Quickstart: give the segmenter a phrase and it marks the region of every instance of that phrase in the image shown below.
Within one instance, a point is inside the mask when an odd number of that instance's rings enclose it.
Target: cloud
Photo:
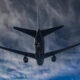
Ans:
[[[45,37],[45,44],[46,52],[51,50],[58,49],[65,47],[68,45],[78,42],[79,42],[80,38],[79,37],[79,24],[80,26],[79,20],[80,22],[79,18],[77,21],[77,15],[80,16],[78,13],[78,10],[76,13],[77,5],[75,4],[79,3],[75,0],[68,1],[66,2],[62,0],[59,2],[56,0],[52,1],[46,0],[38,0],[32,1],[29,0],[22,2],[18,0],[14,1],[6,0],[2,0],[4,1],[0,1],[0,3],[4,4],[4,6],[2,5],[0,5],[0,41],[0,45],[16,49],[24,50],[28,52],[34,52],[33,38],[32,38],[25,34],[23,34],[17,31],[13,30],[13,26],[17,26],[26,28],[31,29],[35,29],[37,28],[36,23],[36,10],[38,3],[40,6],[40,11],[41,29],[44,29],[56,26],[63,25],[64,23],[65,27],[63,29],[54,33],[49,36]],[[29,80],[33,79],[34,80],[43,80],[48,78],[55,77],[62,75],[72,74],[79,73],[80,71],[80,67],[79,69],[80,63],[79,64],[80,59],[79,56],[80,56],[79,52],[80,52],[78,47],[73,50],[69,51],[66,52],[61,54],[56,55],[57,59],[58,60],[54,63],[51,62],[51,58],[45,59],[44,62],[43,66],[38,66],[36,62],[36,60],[29,58],[29,60],[28,64],[24,64],[23,61],[23,56],[12,53],[4,50],[0,50],[0,78],[9,79],[18,79],[22,78],[24,80],[28,79]],[[33,15],[34,13],[34,17]],[[47,28],[46,26],[47,24]],[[58,5],[55,5],[56,4]]]

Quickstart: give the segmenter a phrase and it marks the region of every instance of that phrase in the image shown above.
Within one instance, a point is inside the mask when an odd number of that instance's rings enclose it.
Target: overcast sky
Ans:
[[[63,48],[73,44],[79,43],[80,41],[80,0],[0,0],[0,45],[6,47],[10,48],[24,51],[29,52],[35,52],[34,45],[34,39],[28,35],[20,32],[13,29],[13,26],[15,26],[28,29],[32,29],[36,30],[38,26],[37,25],[37,9],[39,6],[40,10],[39,9],[40,16],[39,14],[40,20],[40,29],[47,29],[53,27],[57,27],[61,25],[64,25],[64,28],[61,29],[46,37],[45,38],[45,52],[51,51]],[[80,63],[80,46],[78,46],[74,48],[60,54],[56,55],[57,59],[57,60],[55,63],[51,62],[51,57],[44,60],[44,64],[42,66],[38,66],[36,62],[36,60],[29,58],[29,61],[26,65],[23,61],[23,57],[25,56],[15,54],[11,52],[10,52],[0,49],[0,80],[23,80],[59,80],[79,80],[80,78],[80,67],[79,69]]]

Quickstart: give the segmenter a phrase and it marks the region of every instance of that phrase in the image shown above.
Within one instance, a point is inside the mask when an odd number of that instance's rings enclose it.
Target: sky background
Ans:
[[[80,41],[80,0],[0,0],[0,46],[2,46],[10,48],[24,51],[29,52],[35,52],[34,43],[34,39],[28,35],[20,32],[13,29],[13,26],[15,26],[23,28],[36,30],[38,28],[37,23],[37,7],[41,8],[40,9],[40,29],[46,29],[54,27],[57,27],[61,25],[64,25],[64,28],[61,29],[46,37],[45,38],[45,52],[47,52],[63,48],[73,44],[79,43]],[[44,60],[44,64],[42,66],[38,66],[35,59],[29,58],[29,61],[26,65],[23,61],[23,58],[24,56],[16,54],[0,49],[0,80],[80,80],[80,46],[78,46],[74,48],[56,55],[57,59],[57,60],[55,63],[51,62],[51,57],[48,58]]]

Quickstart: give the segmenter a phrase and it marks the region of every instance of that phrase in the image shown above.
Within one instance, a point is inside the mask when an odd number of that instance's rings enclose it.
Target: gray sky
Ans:
[[[66,47],[73,44],[78,43],[80,42],[80,0],[40,0],[0,0],[0,45],[3,46],[19,50],[30,52],[35,52],[34,47],[34,39],[31,37],[27,35],[14,30],[13,27],[14,26],[22,27],[23,28],[32,29],[36,30],[37,26],[37,9],[38,5],[40,9],[40,28],[43,29],[47,29],[52,27],[56,27],[62,25],[64,25],[64,28],[58,31],[57,31],[49,36],[45,37],[45,52],[54,50]],[[23,56],[12,53],[4,50],[0,49],[0,78],[3,79],[8,79],[12,80],[16,79],[20,77],[24,80],[28,79],[29,80],[33,79],[34,80],[42,80],[47,79],[53,77],[53,78],[64,75],[75,75],[80,73],[80,67],[79,69],[80,63],[80,46],[79,46],[75,48],[62,53],[63,54],[60,54],[56,55],[57,59],[58,60],[54,63],[51,62],[51,58],[49,58],[45,59],[43,66],[38,66],[36,62],[36,60],[29,58],[29,60],[28,64],[24,64],[23,60]]]

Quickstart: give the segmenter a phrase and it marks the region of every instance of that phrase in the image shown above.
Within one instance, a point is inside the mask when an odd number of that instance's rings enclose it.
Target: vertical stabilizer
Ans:
[[[40,28],[40,22],[39,11],[39,6],[37,9],[37,24],[39,30]]]

